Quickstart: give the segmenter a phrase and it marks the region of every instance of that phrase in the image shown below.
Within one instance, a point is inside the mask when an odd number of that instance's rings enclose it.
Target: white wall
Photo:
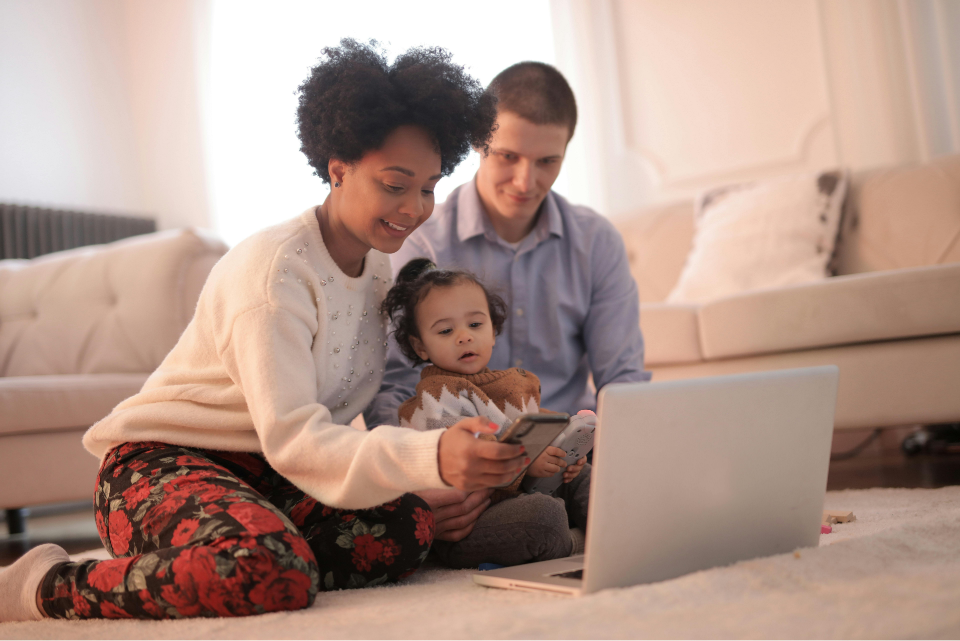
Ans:
[[[574,170],[570,196],[613,216],[653,203],[687,198],[714,185],[837,166],[855,169],[927,159],[939,154],[960,152],[957,110],[960,68],[960,3],[945,0],[552,0],[558,55],[558,65],[571,80],[585,119],[567,157]]]
[[[110,210],[142,211],[144,203],[139,182],[133,120],[128,98],[128,85],[123,60],[122,16],[119,2],[108,0],[81,2],[58,0],[7,0],[0,3],[0,200]]]
[[[209,226],[205,171],[200,140],[196,26],[201,23],[208,3],[185,0],[5,0],[0,3],[0,201],[152,215],[163,229],[182,225]]]

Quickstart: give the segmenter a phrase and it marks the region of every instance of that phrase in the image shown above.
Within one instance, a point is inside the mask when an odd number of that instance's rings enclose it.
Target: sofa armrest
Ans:
[[[645,354],[645,365],[649,366],[701,362],[703,358],[700,346],[698,312],[700,308],[699,304],[683,304],[651,303],[641,305],[640,325],[644,340]]]
[[[925,336],[960,332],[960,263],[834,277],[817,283],[739,294],[705,304],[699,311],[701,348],[706,359],[713,359]]]

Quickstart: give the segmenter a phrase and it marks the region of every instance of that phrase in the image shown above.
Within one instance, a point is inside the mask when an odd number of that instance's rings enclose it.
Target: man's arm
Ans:
[[[598,391],[608,383],[645,381],[650,379],[650,373],[644,371],[644,344],[639,325],[639,303],[637,286],[630,273],[625,247],[619,234],[608,222],[596,239],[592,248],[591,305],[583,327],[583,336],[595,385]]]

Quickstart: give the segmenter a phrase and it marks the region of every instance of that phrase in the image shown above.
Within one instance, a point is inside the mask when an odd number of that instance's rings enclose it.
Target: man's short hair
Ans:
[[[495,95],[498,101],[498,109],[509,111],[535,124],[554,124],[567,125],[569,129],[568,141],[573,135],[577,120],[577,109],[574,95],[569,85],[561,73],[555,68],[545,63],[526,61],[511,66],[499,73],[488,86],[487,91]]]

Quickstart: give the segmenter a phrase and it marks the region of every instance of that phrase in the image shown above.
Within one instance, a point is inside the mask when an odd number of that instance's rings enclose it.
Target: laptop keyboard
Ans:
[[[550,575],[556,577],[574,579],[578,580],[582,580],[583,576],[583,568],[577,570],[565,572],[557,573]]]

